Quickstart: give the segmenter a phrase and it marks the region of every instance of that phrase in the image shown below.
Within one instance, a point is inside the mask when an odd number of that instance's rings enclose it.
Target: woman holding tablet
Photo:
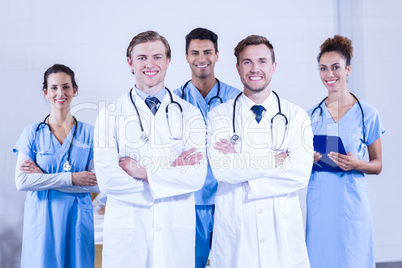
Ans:
[[[306,240],[311,267],[337,267],[375,267],[373,248],[372,227],[368,196],[368,190],[365,174],[380,174],[382,167],[381,144],[380,138],[384,131],[381,119],[376,109],[364,101],[359,99],[349,92],[347,85],[347,78],[352,72],[351,61],[353,50],[351,40],[345,37],[337,35],[328,39],[321,45],[318,58],[320,77],[328,92],[327,97],[309,111],[312,121],[312,128],[315,135],[340,136],[347,154],[331,152],[327,155],[337,169],[322,171],[318,168],[314,168],[310,178],[307,196],[307,219]],[[322,155],[315,151],[314,160],[319,166]],[[364,159],[368,150],[368,161]]]

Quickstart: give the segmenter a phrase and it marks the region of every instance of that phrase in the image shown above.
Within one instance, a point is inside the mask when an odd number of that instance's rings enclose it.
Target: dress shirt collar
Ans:
[[[271,92],[267,98],[260,104],[259,105],[262,105],[265,109],[265,111],[267,111],[273,107],[273,104],[275,104],[275,100],[276,98],[272,92],[271,90]],[[249,110],[251,110],[251,107],[259,104],[257,104],[249,98],[244,94],[243,93],[244,97],[243,99],[246,107],[245,108]]]
[[[156,94],[153,96],[148,95],[148,94],[134,86],[134,88],[137,94],[141,99],[145,101],[146,98],[151,97],[155,97],[162,103],[163,100],[167,92],[166,93],[166,88],[164,87]]]

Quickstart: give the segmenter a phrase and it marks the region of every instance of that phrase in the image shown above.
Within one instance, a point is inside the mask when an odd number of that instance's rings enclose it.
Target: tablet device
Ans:
[[[322,155],[321,159],[315,164],[313,166],[313,171],[317,171],[340,172],[345,172],[334,163],[327,155],[331,152],[335,152],[340,153],[346,155],[346,151],[344,147],[343,143],[340,137],[336,136],[318,135],[314,135],[314,141],[313,139],[314,146],[314,150],[318,152]]]

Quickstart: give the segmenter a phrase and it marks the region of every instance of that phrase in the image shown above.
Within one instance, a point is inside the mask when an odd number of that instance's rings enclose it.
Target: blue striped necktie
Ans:
[[[159,102],[158,98],[154,97],[150,97],[146,98],[145,102],[153,114],[155,115],[159,107],[160,101]]]
[[[258,124],[260,122],[262,118],[262,114],[265,109],[262,105],[255,105],[250,109],[253,111],[256,116],[255,118]]]

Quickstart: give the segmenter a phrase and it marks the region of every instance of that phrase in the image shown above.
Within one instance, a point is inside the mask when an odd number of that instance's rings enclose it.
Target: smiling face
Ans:
[[[47,88],[44,88],[43,91],[46,98],[50,101],[52,110],[56,109],[59,110],[69,110],[72,99],[75,95],[78,89],[72,85],[72,81],[71,77],[67,74],[63,72],[54,73],[49,75],[47,79]]]
[[[214,77],[214,67],[219,58],[219,52],[215,52],[215,47],[212,41],[207,40],[194,39],[190,41],[187,53],[186,54],[186,58],[192,71],[193,76],[201,79],[205,79],[212,76]]]
[[[270,92],[270,83],[273,75],[277,66],[276,62],[272,62],[271,52],[269,48],[264,44],[257,45],[249,45],[245,47],[239,55],[238,59],[238,63],[236,66],[242,82],[244,86],[244,91],[247,96],[263,91],[266,89]]]
[[[131,54],[131,58],[127,58],[128,63],[136,79],[136,87],[152,96],[162,89],[164,84],[164,80],[168,66],[171,60],[167,58],[165,46],[162,41],[158,41],[146,42],[135,45],[133,49]]]
[[[320,78],[322,82],[329,92],[338,92],[343,90],[347,90],[347,77],[351,71],[351,66],[346,66],[346,60],[342,57],[340,53],[336,52],[325,52],[321,57],[319,61]]]

